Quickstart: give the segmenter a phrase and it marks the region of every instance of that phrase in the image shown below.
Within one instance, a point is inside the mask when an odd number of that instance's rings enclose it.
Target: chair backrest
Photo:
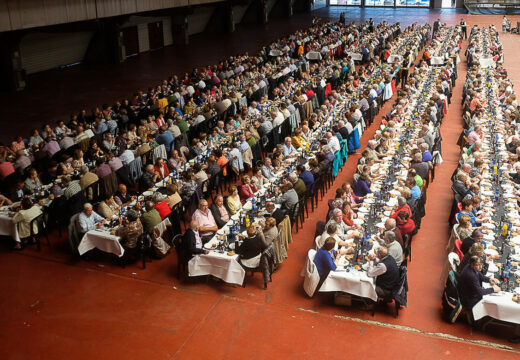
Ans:
[[[448,254],[448,261],[453,271],[457,271],[458,265],[460,265],[461,260],[460,259],[457,253],[453,252],[452,252]]]
[[[326,223],[323,221],[318,221],[316,224],[315,237],[319,236],[323,235],[322,234],[325,230]]]
[[[40,234],[45,231],[47,224],[46,219],[47,217],[45,213],[43,213],[38,216],[32,219],[30,223],[30,235],[33,236]]]
[[[459,239],[458,238],[455,242],[455,249],[453,250],[458,256],[461,262],[463,260],[464,256],[461,249],[462,241]]]

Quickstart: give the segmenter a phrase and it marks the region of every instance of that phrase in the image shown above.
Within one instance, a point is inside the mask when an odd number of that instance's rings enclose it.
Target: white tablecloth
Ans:
[[[390,55],[387,60],[387,62],[391,64],[395,62],[395,59],[398,59],[400,63],[402,60],[402,56],[398,55]]]
[[[269,55],[275,57],[284,55],[282,54],[284,53],[280,50],[276,49],[272,49],[271,51],[270,49]]]
[[[322,59],[322,55],[319,52],[315,51],[310,51],[306,54],[306,58],[309,60],[320,60]]]
[[[124,255],[124,247],[120,244],[118,236],[110,234],[110,232],[103,230],[92,230],[85,233],[78,247],[78,251],[80,255],[82,255],[90,250],[96,248],[105,252],[114,254],[120,257]]]
[[[21,242],[18,232],[17,226],[7,214],[2,213],[1,215],[0,213],[0,235],[8,236],[12,237],[15,241],[20,242]]]
[[[210,251],[210,253],[206,255],[196,255],[188,263],[189,276],[193,276],[212,275],[228,283],[242,285],[245,277],[245,271],[238,262],[238,255],[228,256],[227,253],[221,253],[214,251]]]
[[[484,68],[495,68],[496,66],[496,65],[492,58],[480,58],[479,61],[481,67]]]
[[[373,279],[368,277],[365,272],[351,270],[350,272],[342,271],[331,271],[318,292],[325,292],[338,291],[347,293],[370,299],[377,302],[377,296]]]
[[[439,56],[435,57],[435,56],[431,58],[431,65],[443,65],[444,63],[444,58],[442,57],[437,57]]]
[[[361,61],[362,59],[362,55],[360,53],[348,52],[347,51],[347,55],[352,57],[351,58],[355,61]]]
[[[486,316],[489,316],[496,319],[516,324],[520,324],[520,304],[516,303],[512,301],[513,293],[499,293],[502,295],[485,295],[482,300],[473,307],[473,315],[475,320],[478,320]]]

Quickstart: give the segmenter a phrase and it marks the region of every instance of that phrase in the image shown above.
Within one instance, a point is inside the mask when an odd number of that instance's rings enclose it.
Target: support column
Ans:
[[[12,33],[4,33],[0,35],[0,43],[4,44],[0,48],[0,90],[5,91],[20,91],[24,90],[27,84],[26,73],[22,66],[20,47],[21,36],[18,36]]]
[[[176,15],[172,16],[172,31],[173,43],[177,45],[189,45],[188,22],[188,16],[184,14],[180,15]]]
[[[294,4],[294,0],[287,0],[287,17],[292,17],[294,12],[293,8]]]
[[[235,31],[235,25],[233,13],[233,7],[231,3],[227,1],[226,6],[226,20],[227,18],[226,25],[226,29],[228,33],[231,33]]]
[[[264,25],[268,23],[268,15],[267,4],[267,0],[259,0],[260,2],[259,21],[260,24],[264,24]]]

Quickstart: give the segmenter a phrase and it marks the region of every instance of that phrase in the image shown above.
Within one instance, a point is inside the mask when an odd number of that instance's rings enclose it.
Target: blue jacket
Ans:
[[[310,171],[306,170],[302,172],[299,177],[303,180],[305,184],[307,189],[310,189],[315,180],[314,177]]]
[[[168,130],[167,130],[162,134],[157,135],[155,139],[158,144],[162,144],[165,146],[166,150],[168,153],[172,150],[174,150],[174,138],[172,133]]]
[[[321,279],[327,276],[332,269],[332,271],[336,270],[336,266],[332,257],[329,252],[322,247],[317,252],[314,259],[314,262],[318,271]],[[337,251],[333,250],[334,257]]]

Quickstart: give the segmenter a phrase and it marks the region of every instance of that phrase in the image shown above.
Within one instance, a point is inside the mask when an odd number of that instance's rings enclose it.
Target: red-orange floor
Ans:
[[[461,130],[460,96],[465,74],[465,64],[459,65],[459,77],[448,113],[442,127],[444,163],[437,168],[435,180],[428,190],[427,213],[419,233],[414,239],[413,260],[409,265],[409,303],[396,320],[389,314],[379,312],[373,317],[361,309],[335,306],[325,293],[309,300],[302,290],[300,272],[308,249],[312,246],[315,224],[325,216],[326,198],[308,219],[290,246],[288,258],[274,275],[267,291],[263,291],[259,274],[249,281],[246,288],[234,287],[212,280],[196,279],[181,283],[176,277],[175,255],[150,263],[144,271],[136,264],[123,269],[115,265],[110,257],[97,256],[92,262],[72,261],[67,242],[52,235],[50,249],[44,239],[40,254],[32,248],[16,253],[9,252],[5,243],[0,244],[0,340],[0,359],[48,359],[68,358],[81,359],[117,357],[130,359],[205,358],[346,358],[352,356],[362,358],[391,357],[431,359],[446,358],[519,358],[520,346],[507,343],[508,331],[496,328],[490,333],[474,332],[464,321],[451,325],[442,321],[440,315],[440,298],[442,287],[439,276],[446,254],[444,248],[448,237],[447,215],[451,205],[450,176],[459,158],[456,141]],[[512,79],[520,79],[520,67],[515,59],[516,49],[520,36],[506,35],[501,38],[505,48],[505,60]],[[326,197],[332,197],[336,186],[351,178],[356,159],[351,157]],[[469,25],[494,23],[499,26],[500,16],[465,16]],[[456,23],[461,15],[441,15],[441,20]],[[376,129],[373,125],[362,138],[363,147]]]

